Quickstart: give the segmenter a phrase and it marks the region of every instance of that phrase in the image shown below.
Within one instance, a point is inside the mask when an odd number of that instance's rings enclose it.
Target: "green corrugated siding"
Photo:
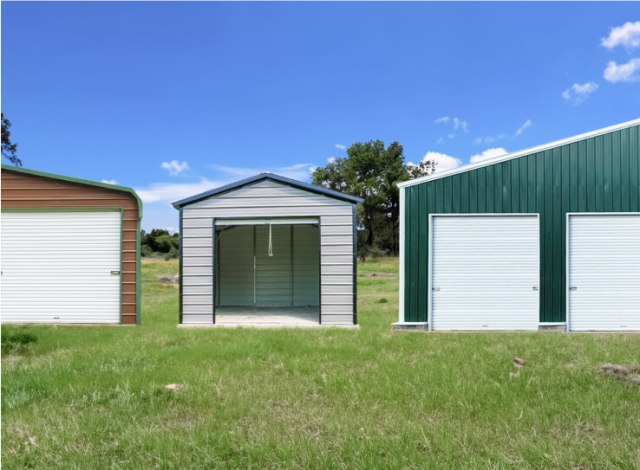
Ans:
[[[541,257],[540,322],[565,322],[565,225],[567,212],[640,212],[640,125],[628,128],[481,168],[405,188],[405,321],[427,321],[427,295],[429,287],[427,277],[428,255],[427,251],[428,217],[430,213],[540,213]]]

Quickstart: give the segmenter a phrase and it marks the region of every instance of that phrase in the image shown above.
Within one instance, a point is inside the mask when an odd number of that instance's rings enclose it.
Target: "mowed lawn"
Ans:
[[[358,284],[360,329],[178,329],[178,287],[158,282],[161,275],[177,274],[177,262],[156,260],[143,264],[143,321],[140,327],[3,327],[2,370],[2,464],[4,468],[368,468],[516,467],[596,469],[600,468],[640,468],[640,387],[597,372],[603,362],[640,366],[640,335],[536,333],[428,334],[391,331],[390,324],[397,319],[397,259],[387,259],[359,264]],[[516,355],[526,360],[519,374],[511,362]],[[173,393],[164,388],[171,383],[183,385]]]

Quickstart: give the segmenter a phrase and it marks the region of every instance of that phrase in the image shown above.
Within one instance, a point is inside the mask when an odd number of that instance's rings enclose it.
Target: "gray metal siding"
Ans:
[[[254,286],[253,264],[254,260],[253,254],[254,250],[254,228],[250,226],[239,226],[237,227],[230,227],[218,233],[218,247],[217,254],[219,258],[218,266],[220,281],[216,286],[216,306],[253,306],[254,302],[253,294]]]
[[[317,227],[304,225],[292,226],[293,232],[293,306],[319,306],[319,286],[320,278],[319,274],[320,260],[319,246],[320,242],[319,231]]]
[[[271,181],[267,180],[184,206],[182,226],[183,248],[183,323],[212,323],[213,295],[189,294],[191,287],[214,286],[212,239],[212,218],[255,217],[320,217],[321,281],[322,300],[321,304],[322,324],[349,325],[353,323],[353,297],[344,291],[353,291],[353,231],[352,204]]]

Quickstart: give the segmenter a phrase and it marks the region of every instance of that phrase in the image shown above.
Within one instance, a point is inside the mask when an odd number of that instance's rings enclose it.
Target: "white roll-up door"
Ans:
[[[537,215],[514,215],[450,216],[432,216],[431,221],[431,328],[435,330],[537,330],[539,322],[539,226]]]
[[[568,315],[569,329],[575,331],[640,331],[640,214],[569,214],[568,219]]]
[[[120,323],[121,212],[70,212],[3,212],[1,218],[2,307],[1,318],[3,323]]]

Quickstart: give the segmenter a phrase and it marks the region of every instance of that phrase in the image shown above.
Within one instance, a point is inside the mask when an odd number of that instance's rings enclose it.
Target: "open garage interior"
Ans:
[[[247,324],[267,326],[271,324],[292,325],[318,324],[320,320],[320,239],[319,220],[315,218],[263,220],[216,220],[215,225],[216,263],[215,322],[219,325],[238,325]]]

